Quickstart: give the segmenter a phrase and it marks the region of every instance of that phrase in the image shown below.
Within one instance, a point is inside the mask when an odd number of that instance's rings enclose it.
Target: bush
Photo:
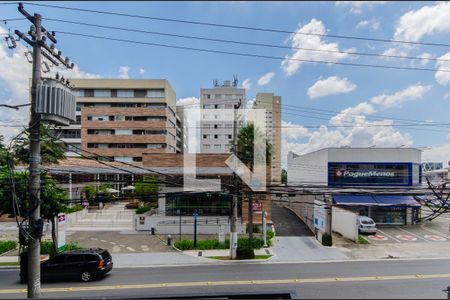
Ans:
[[[65,209],[65,213],[68,214],[80,211],[84,209],[84,206],[80,204],[78,204],[76,205],[70,206]]]
[[[15,241],[9,240],[5,240],[7,241],[0,241],[0,254],[1,254],[14,249],[17,247],[17,242]]]
[[[274,237],[275,233],[273,231],[269,230],[267,230],[266,233],[266,237],[268,241],[272,239]]]
[[[50,257],[54,257],[56,253],[55,253],[52,241],[41,241],[41,255],[45,255],[46,254],[50,255]],[[68,243],[57,253],[60,253],[66,251],[81,249],[81,247],[76,244],[72,243]]]
[[[193,240],[182,240],[180,241],[176,241],[174,244],[175,247],[183,251],[186,250],[190,250],[194,249]]]
[[[364,237],[360,236],[358,236],[358,238],[357,243],[360,244],[369,244],[369,242]]]
[[[135,210],[136,214],[143,214],[151,210],[151,207],[147,205],[141,207],[139,207]]]
[[[332,236],[328,234],[324,233],[322,237],[322,245],[327,246],[332,246]]]
[[[255,257],[254,251],[252,248],[248,247],[240,247],[238,246],[236,254],[236,258],[239,259],[254,259]]]
[[[218,239],[209,239],[207,240],[197,240],[196,250],[200,250],[223,249],[229,249],[230,245],[228,238],[224,241],[226,242],[222,244],[219,243]],[[244,248],[259,249],[263,247],[263,243],[262,239],[258,238],[253,238],[251,242],[248,238],[238,238],[238,248]],[[179,241],[176,241],[174,244],[175,247],[181,250],[194,250],[194,245],[193,240],[183,240]]]

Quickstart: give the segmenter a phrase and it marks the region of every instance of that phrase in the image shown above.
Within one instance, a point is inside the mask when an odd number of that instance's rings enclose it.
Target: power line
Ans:
[[[175,37],[187,39],[191,39],[226,43],[255,46],[274,48],[285,49],[292,49],[316,52],[335,53],[352,55],[356,55],[376,57],[396,58],[405,59],[416,60],[420,60],[425,59],[435,61],[450,61],[450,60],[437,58],[435,57],[429,58],[409,56],[405,56],[381,54],[374,53],[354,52],[347,52],[345,51],[307,48],[291,46],[286,46],[262,43],[249,42],[232,40],[202,37],[197,36],[176,34],[143,30],[113,26],[72,21],[52,18],[45,18],[46,20],[65,23],[101,28],[117,30],[129,32],[143,33],[155,35]]]
[[[353,63],[337,62],[318,60],[299,59],[282,57],[276,56],[262,55],[247,53],[235,52],[219,50],[199,48],[190,47],[147,42],[109,37],[63,31],[54,31],[62,34],[99,39],[130,43],[144,45],[161,47],[194,51],[211,53],[224,54],[239,56],[261,58],[276,60],[285,60],[312,63],[329,64],[349,66],[360,67],[369,67],[385,69],[407,70],[438,72],[436,71],[450,73],[450,70],[423,68],[380,65],[371,64]]]
[[[111,15],[134,18],[147,19],[170,22],[208,26],[227,28],[246,30],[268,32],[289,34],[296,35],[304,35],[326,37],[345,39],[359,40],[380,42],[399,43],[417,45],[450,47],[450,44],[425,42],[417,42],[389,39],[383,39],[363,37],[344,35],[321,34],[317,33],[293,32],[290,30],[285,30],[268,28],[244,26],[237,25],[213,23],[196,21],[185,20],[170,18],[166,18],[122,13],[116,12],[95,10],[61,6],[37,3],[23,2],[26,4],[44,7],[77,11],[101,14]]]

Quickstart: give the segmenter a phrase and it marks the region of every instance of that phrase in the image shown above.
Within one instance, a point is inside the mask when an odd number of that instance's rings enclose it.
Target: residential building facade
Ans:
[[[200,153],[229,153],[234,136],[234,124],[232,115],[224,116],[224,109],[230,110],[240,103],[239,111],[236,115],[243,115],[239,112],[245,108],[245,89],[237,87],[237,79],[233,83],[227,80],[220,84],[215,80],[214,87],[200,90],[200,107],[202,111],[207,110],[202,116],[200,135]],[[208,113],[215,109],[219,109],[218,114]],[[238,127],[242,126],[243,120],[237,121]]]
[[[182,151],[180,121],[176,115],[176,94],[167,80],[96,79],[71,79],[77,98],[77,123],[63,128],[61,138],[68,144],[67,151],[68,156],[78,156],[80,147],[84,156],[100,156],[117,161],[128,162],[142,162],[142,153],[178,153]]]
[[[271,181],[275,183],[281,183],[281,118],[281,96],[276,96],[272,93],[257,93],[253,108],[258,109],[265,109],[266,134],[268,140],[271,145],[271,175],[272,173]]]

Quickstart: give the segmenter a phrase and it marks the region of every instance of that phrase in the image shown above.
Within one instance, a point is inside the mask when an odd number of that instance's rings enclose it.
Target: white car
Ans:
[[[359,233],[376,234],[377,232],[376,224],[375,223],[371,218],[364,216],[359,216],[358,219],[358,225]]]

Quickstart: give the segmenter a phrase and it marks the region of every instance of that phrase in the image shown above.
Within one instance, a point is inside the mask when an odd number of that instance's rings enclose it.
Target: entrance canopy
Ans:
[[[338,205],[361,206],[399,206],[418,207],[422,206],[411,196],[393,195],[333,195],[333,203]]]

